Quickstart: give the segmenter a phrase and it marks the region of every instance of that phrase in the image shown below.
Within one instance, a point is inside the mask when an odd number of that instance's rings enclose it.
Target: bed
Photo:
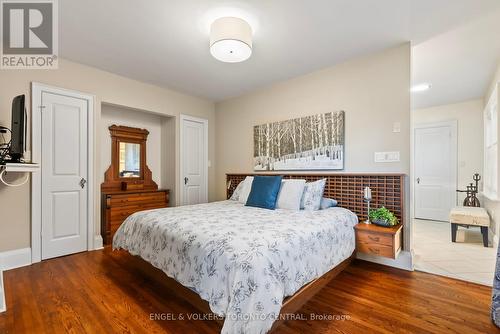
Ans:
[[[266,333],[279,316],[284,298],[292,295],[308,283],[320,277],[344,261],[350,258],[355,248],[354,226],[358,221],[357,216],[349,210],[342,208],[333,208],[316,211],[269,210],[244,206],[237,202],[228,200],[213,203],[138,212],[130,216],[120,227],[113,240],[113,248],[126,250],[133,255],[137,255],[175,280],[195,292],[208,303],[212,312],[225,318],[222,333]]]
[[[134,255],[129,258],[136,269],[142,271],[202,312],[212,312],[224,319],[221,333],[266,333],[299,309],[348,265],[353,257],[355,247],[354,226],[358,221],[366,218],[366,205],[363,201],[363,190],[366,185],[372,188],[372,206],[384,206],[394,212],[399,220],[404,224],[404,174],[319,173],[315,174],[286,174],[284,178],[305,179],[309,182],[326,178],[324,196],[336,199],[340,207],[311,212],[307,211],[269,210],[245,206],[235,201],[223,201],[214,203],[139,212],[129,217],[115,234],[112,248],[125,250]],[[227,174],[227,199],[231,197],[237,186],[244,178],[256,174]]]

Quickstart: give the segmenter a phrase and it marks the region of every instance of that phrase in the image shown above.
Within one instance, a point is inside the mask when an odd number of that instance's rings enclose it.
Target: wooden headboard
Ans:
[[[392,211],[403,224],[405,223],[404,198],[405,174],[385,174],[357,173],[343,173],[311,174],[259,173],[254,174],[226,174],[227,188],[227,199],[231,196],[236,187],[246,176],[263,175],[282,175],[286,178],[303,179],[309,182],[318,180],[323,178],[327,179],[324,193],[324,197],[333,198],[337,200],[340,206],[348,209],[356,213],[361,221],[366,219],[366,204],[363,199],[363,191],[366,186],[372,188],[372,197],[371,208],[377,208],[383,206]]]

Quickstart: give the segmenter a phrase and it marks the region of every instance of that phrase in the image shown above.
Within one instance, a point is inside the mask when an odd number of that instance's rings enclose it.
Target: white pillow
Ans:
[[[292,180],[286,179],[288,180],[282,180],[280,189],[277,200],[276,207],[278,209],[286,209],[298,211],[300,208],[301,200],[306,182],[304,179],[300,179]]]
[[[320,205],[320,210],[321,210],[327,209],[331,207],[335,207],[339,204],[338,203],[335,199],[327,198],[323,197],[321,200]]]
[[[325,186],[326,182],[326,179],[322,179],[317,181],[313,182],[306,183],[303,195],[301,201],[301,209],[310,210],[314,211],[319,210],[324,191]]]
[[[244,185],[242,189],[239,197],[238,200],[241,203],[246,204],[247,200],[251,190],[254,177],[252,176],[247,176],[243,182],[244,182]]]
[[[230,200],[237,201],[238,201],[242,190],[244,187],[244,181],[241,181],[237,186],[233,192],[233,193],[230,198]]]

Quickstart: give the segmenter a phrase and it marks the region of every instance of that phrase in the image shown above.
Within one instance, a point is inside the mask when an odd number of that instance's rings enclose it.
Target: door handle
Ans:
[[[420,178],[418,177],[416,181],[417,181],[417,184],[420,184]]]
[[[87,181],[86,182],[85,178],[82,178],[79,183],[79,184],[82,189],[84,188]]]
[[[189,180],[188,177],[185,177],[184,179],[184,183],[186,186]]]

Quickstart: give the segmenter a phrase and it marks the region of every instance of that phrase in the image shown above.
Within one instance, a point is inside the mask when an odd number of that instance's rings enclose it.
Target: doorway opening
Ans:
[[[490,188],[498,189],[498,177],[491,173],[498,168],[490,168],[491,164],[486,162],[490,154],[494,155],[493,161],[498,161],[496,138],[489,140],[487,122],[493,123],[493,129],[499,129],[498,118],[491,121],[498,112],[498,82],[500,78],[500,45],[472,38],[490,30],[494,21],[493,17],[480,17],[448,31],[412,45],[412,108],[411,112],[412,134],[412,156],[410,185],[411,189],[412,245],[414,269],[422,271],[491,286],[494,277],[500,220],[495,212],[500,212],[498,196],[491,196]],[[483,51],[469,53],[471,49]]]

